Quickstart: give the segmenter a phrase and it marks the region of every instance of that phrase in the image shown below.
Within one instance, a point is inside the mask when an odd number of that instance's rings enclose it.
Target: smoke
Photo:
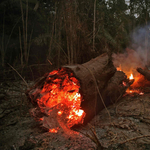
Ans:
[[[131,34],[131,41],[130,48],[127,48],[124,53],[120,54],[114,54],[112,55],[113,59],[114,66],[117,68],[118,67],[123,71],[125,72],[127,76],[132,73],[133,73],[135,77],[137,74],[136,68],[138,67],[142,67],[142,68],[146,66],[150,66],[150,23],[149,25],[138,28]]]
[[[150,53],[150,23],[149,25],[139,28],[134,31],[131,36],[132,42],[132,48],[137,52],[144,63],[146,65],[148,65],[150,61],[149,59]]]
[[[125,52],[126,53],[120,54],[114,54],[112,55],[113,59],[114,66],[117,68],[119,68],[119,70],[121,70],[126,73],[127,76],[129,77],[131,73],[135,74],[133,75],[136,76],[136,71],[137,73],[136,68],[139,67],[144,67],[144,64],[138,53],[134,50],[127,48]]]

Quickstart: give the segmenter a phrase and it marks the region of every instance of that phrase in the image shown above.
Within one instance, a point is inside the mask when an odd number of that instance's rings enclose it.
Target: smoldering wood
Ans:
[[[126,91],[126,90],[134,81],[134,79],[131,80],[127,79],[127,77],[124,72],[120,71],[116,71],[114,75],[109,81],[106,88],[104,89],[103,94],[103,99],[110,99],[111,104],[112,103],[116,103],[122,96]]]
[[[105,108],[105,107],[102,101],[104,101],[105,105],[107,106],[119,100],[126,90],[132,83],[133,82],[129,81],[124,73],[120,71],[116,71],[116,69],[114,66],[110,56],[109,55],[105,53],[91,60],[90,61],[83,64],[72,65],[64,66],[63,67],[68,69],[72,72],[73,72],[75,77],[80,81],[80,92],[83,98],[83,100],[81,103],[81,108],[85,111],[86,115],[84,119],[84,124],[85,124],[89,121],[100,111]],[[32,103],[37,107],[36,102],[37,97],[38,99],[39,93],[39,92],[43,86],[48,74],[45,74],[34,86],[29,89],[26,93]]]

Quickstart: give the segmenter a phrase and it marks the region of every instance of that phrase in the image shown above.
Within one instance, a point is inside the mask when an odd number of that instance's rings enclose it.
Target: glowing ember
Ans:
[[[115,68],[118,70],[116,71],[122,71],[121,67],[121,63],[119,66],[120,67]]]
[[[61,115],[63,112],[64,111],[58,111],[58,115]]]
[[[139,95],[144,95],[144,93],[142,92],[140,92]]]
[[[123,81],[122,83],[125,87],[127,85],[126,82]]]
[[[131,94],[137,94],[141,95],[145,94],[138,89],[128,89],[127,88],[126,93]]]
[[[43,118],[39,118],[40,121],[43,121]]]
[[[52,128],[54,129],[49,129],[49,132],[53,133],[57,133],[58,131],[59,130]]]
[[[62,69],[55,70],[50,73],[49,74],[43,87],[43,88],[40,93],[40,98],[36,100],[38,104],[41,109],[41,111],[49,115],[51,115],[51,112],[54,110],[58,111],[57,112],[57,118],[65,123],[69,128],[76,124],[81,123],[83,123],[83,120],[85,116],[85,112],[84,111],[80,109],[80,106],[82,98],[80,93],[79,92],[80,84],[78,80],[74,77],[73,73],[69,70],[69,71],[65,68],[60,68]],[[50,132],[56,133],[57,130],[55,129],[50,129],[49,133]]]
[[[82,116],[84,112],[83,110],[80,110],[75,112],[78,116]]]

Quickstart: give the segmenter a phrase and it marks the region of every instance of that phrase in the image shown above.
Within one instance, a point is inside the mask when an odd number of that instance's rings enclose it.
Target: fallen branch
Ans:
[[[26,85],[27,87],[28,89],[29,87],[27,83],[24,79],[14,67],[13,67],[8,63],[9,66],[16,72]]]
[[[135,140],[146,137],[150,137],[150,135],[141,135],[143,136],[139,136],[129,139],[128,139],[125,141],[118,143],[121,144],[122,144]]]

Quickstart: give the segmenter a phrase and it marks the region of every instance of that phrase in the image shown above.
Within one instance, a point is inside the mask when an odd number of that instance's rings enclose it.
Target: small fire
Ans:
[[[134,79],[132,72],[129,78],[130,80]]]
[[[139,91],[134,89],[134,88],[129,87],[126,91],[128,93],[132,94],[133,93],[137,93],[138,92],[139,94]],[[134,78],[132,72],[129,77],[129,80],[133,80]]]
[[[142,88],[144,83],[145,84],[143,77],[137,72],[135,72],[135,69],[130,69],[132,68],[128,69],[131,71],[129,72],[124,70],[124,68],[121,69],[121,65],[120,64],[118,68],[117,66],[117,71],[122,71],[123,69],[123,72],[127,75],[129,80],[133,80],[134,81],[126,91],[127,94],[136,94],[134,93],[141,95],[145,94],[141,91],[141,86]],[[122,81],[123,86],[128,86],[125,84],[127,83],[123,81],[123,83]],[[133,73],[134,71],[134,77],[133,75],[132,71]]]
[[[69,70],[66,68],[60,68],[62,69],[55,70],[50,73],[49,74],[43,87],[43,88],[40,93],[40,98],[36,100],[38,104],[41,109],[41,111],[45,113],[50,116],[53,110],[57,111],[56,112],[56,118],[63,122],[69,128],[76,124],[83,123],[84,117],[85,117],[85,113],[80,107],[82,99],[80,92],[79,94],[80,85],[79,81],[75,78],[73,73]],[[57,133],[58,129],[57,129],[51,128],[53,129],[49,129],[49,132]]]
[[[134,79],[133,85],[132,83],[130,86],[126,91],[126,93],[132,94],[136,94],[135,93],[139,95],[144,95],[143,88],[150,85],[150,82],[145,79],[144,76],[141,75],[137,73],[136,76],[132,76],[134,75],[131,73],[129,79],[130,80]]]

